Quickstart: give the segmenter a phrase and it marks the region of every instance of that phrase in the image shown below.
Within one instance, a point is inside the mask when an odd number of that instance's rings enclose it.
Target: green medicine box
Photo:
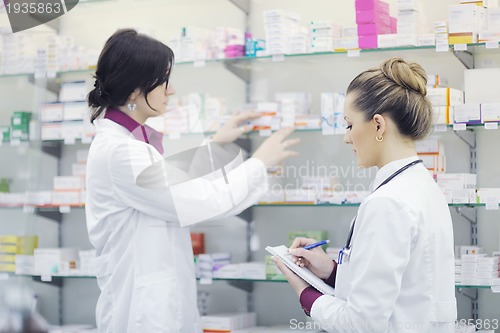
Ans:
[[[328,232],[324,230],[296,230],[294,231],[289,231],[288,234],[288,246],[290,247],[295,239],[299,237],[315,239],[316,241],[327,240],[328,238]],[[322,247],[325,251],[328,245],[323,245]]]

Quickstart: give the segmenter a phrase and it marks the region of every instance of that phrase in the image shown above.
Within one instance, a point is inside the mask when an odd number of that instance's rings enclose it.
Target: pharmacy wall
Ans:
[[[420,62],[429,74],[437,74],[447,80],[447,86],[464,90],[464,66],[451,52],[431,52],[427,49],[407,49],[380,52],[363,52],[359,55],[342,53],[327,56],[281,57],[266,58],[249,64],[239,62],[238,67],[249,70],[249,85],[226,69],[224,62],[214,63],[201,61],[175,67],[171,81],[178,97],[197,91],[226,99],[229,112],[240,109],[245,102],[270,102],[281,92],[310,92],[312,114],[320,114],[322,92],[344,92],[352,78],[365,69],[378,66],[385,59],[395,56]],[[132,27],[167,42],[185,26],[215,27],[226,26],[250,31],[255,38],[265,38],[263,11],[273,9],[286,9],[300,14],[303,25],[310,21],[327,20],[350,26],[355,25],[355,9],[352,1],[302,0],[251,0],[249,17],[228,0],[141,1],[122,0],[83,2],[59,19],[60,35],[72,37],[77,45],[98,52],[108,37],[118,28]],[[234,263],[245,262],[250,256],[251,261],[264,262],[264,246],[286,244],[289,230],[325,230],[333,247],[343,247],[351,221],[358,207],[279,206],[261,205],[252,208],[252,224],[235,217],[193,227],[191,231],[205,233],[205,249],[207,253],[230,252]],[[251,284],[252,292],[248,293],[223,281],[213,281],[213,284],[199,284],[199,296],[207,313],[246,311],[251,303],[260,326],[288,324],[291,318],[307,320],[292,289],[286,283],[258,282]],[[297,149],[301,155],[286,161],[282,168],[289,170],[282,183],[299,186],[297,180],[301,175],[320,176],[327,170],[336,174],[341,185],[350,190],[367,190],[377,170],[358,170],[350,145],[344,144],[342,135],[325,136],[319,131],[300,131],[293,135],[302,139]],[[94,310],[99,292],[94,279],[64,279],[62,289],[24,279],[39,295],[41,312],[52,323],[95,325]],[[84,209],[71,209],[59,225],[20,210],[0,210],[0,234],[16,233],[19,229],[11,225],[11,221],[19,221],[27,233],[39,234],[39,247],[63,246],[91,249],[86,233]],[[500,188],[497,151],[498,131],[475,128],[477,140],[477,187]],[[9,112],[0,112],[0,125],[9,124],[11,110],[32,109],[38,99],[54,101],[57,95],[47,92],[40,98],[34,86],[27,84],[23,78],[0,81],[2,109]],[[88,144],[77,142],[63,146],[60,159],[45,156],[35,159],[39,165],[40,188],[51,188],[55,171],[61,175],[70,175],[79,150],[88,149]],[[468,173],[470,169],[469,147],[450,129],[432,134],[446,149],[446,173]],[[500,212],[479,207],[477,211],[478,244],[489,254],[500,249]],[[500,320],[500,297],[489,289],[477,289],[479,319]],[[447,20],[448,6],[460,2],[456,0],[437,1],[422,0],[424,13],[429,27],[436,20]],[[500,51],[480,48],[473,48],[475,68],[500,68]],[[456,245],[470,245],[471,225],[451,207]],[[196,144],[188,134],[178,139],[165,137],[164,144],[169,155]],[[458,319],[471,318],[471,301],[457,291]],[[16,163],[0,163],[0,177],[23,178]],[[61,81],[86,80],[92,85],[91,72],[62,74]],[[20,154],[16,147],[9,152],[2,147],[2,162]],[[256,148],[265,138],[256,133],[250,136],[251,145]],[[396,15],[397,0],[388,0],[392,15]],[[0,14],[0,27],[9,24],[5,14]],[[50,35],[50,29],[40,28],[37,33],[41,36]],[[26,151],[24,161],[32,157],[35,152]],[[60,315],[58,303],[60,299],[64,306]],[[14,100],[8,96],[27,96]]]

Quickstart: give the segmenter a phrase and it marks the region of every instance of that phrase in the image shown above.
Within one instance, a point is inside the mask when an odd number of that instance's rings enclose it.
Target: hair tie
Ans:
[[[94,85],[94,86],[97,90],[99,96],[102,96],[102,92],[101,85],[98,79],[96,79]]]

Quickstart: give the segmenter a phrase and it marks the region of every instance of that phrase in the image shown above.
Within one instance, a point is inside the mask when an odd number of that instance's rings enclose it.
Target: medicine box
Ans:
[[[42,123],[43,122],[53,122],[62,121],[63,119],[63,104],[61,103],[48,103],[42,105],[40,111],[40,115]]]
[[[479,103],[469,103],[465,104],[457,105],[454,108],[454,121],[455,123],[478,124],[482,123],[481,114],[481,108]]]
[[[449,88],[444,88],[438,87],[440,88],[431,88],[427,89],[427,96],[429,100],[433,106],[454,106],[459,105],[464,103],[464,95],[463,91],[457,89]]]
[[[470,103],[496,103],[500,102],[500,84],[495,84],[500,76],[500,68],[482,68],[480,69],[469,69],[464,71],[465,102]]]
[[[84,188],[84,181],[82,177],[66,176],[55,176],[53,180],[53,186],[54,190],[59,191],[78,191]]]

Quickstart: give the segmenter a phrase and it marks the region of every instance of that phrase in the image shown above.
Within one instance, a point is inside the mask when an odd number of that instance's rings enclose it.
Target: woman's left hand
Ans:
[[[232,118],[227,121],[221,129],[216,132],[212,138],[212,142],[223,143],[230,143],[234,141],[243,134],[248,132],[252,130],[253,126],[251,125],[245,125],[241,126],[240,124],[246,121],[252,120],[260,117],[262,115],[257,112],[242,112],[232,117]]]
[[[310,285],[297,275],[284,264],[283,261],[278,258],[274,257],[272,259],[276,265],[284,275],[285,277],[288,281],[299,297],[303,291],[305,289],[310,286]]]

